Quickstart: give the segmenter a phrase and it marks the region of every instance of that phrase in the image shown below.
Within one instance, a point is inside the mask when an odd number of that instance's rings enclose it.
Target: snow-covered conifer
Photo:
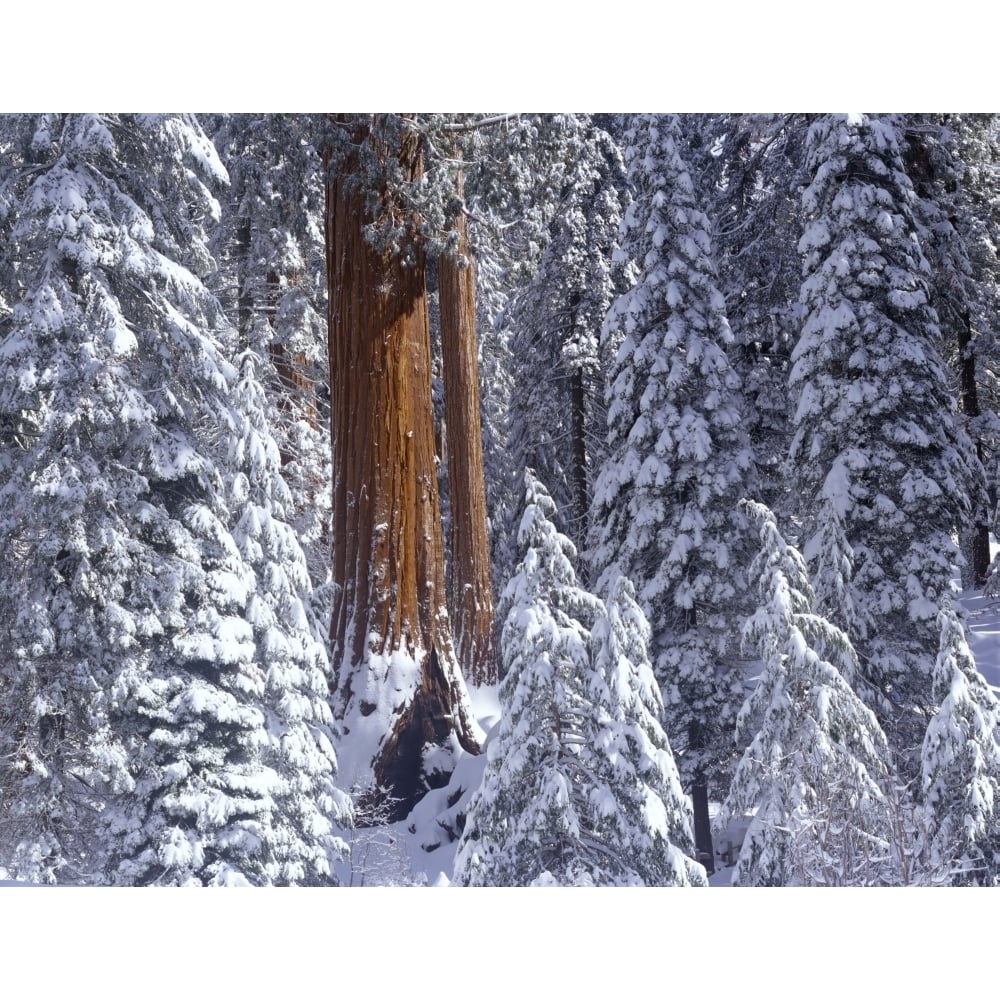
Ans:
[[[273,407],[272,431],[281,454],[281,474],[289,487],[292,502],[284,517],[295,528],[317,587],[329,577],[329,548],[331,477],[328,414],[323,411],[322,394],[328,394],[328,372],[323,219],[324,195],[321,158],[322,120],[313,115],[226,115],[213,138],[230,177],[228,196],[214,243],[225,283],[219,292],[235,317],[242,347],[258,354],[257,374]]]
[[[526,472],[526,507],[518,534],[525,556],[503,594],[501,605],[509,608],[503,628],[501,651],[505,673],[501,689],[502,719],[487,748],[488,762],[483,784],[472,802],[456,857],[455,880],[468,885],[529,885],[542,877],[570,884],[592,884],[603,860],[596,860],[583,839],[590,833],[579,787],[586,774],[580,759],[586,736],[587,700],[585,686],[590,667],[589,629],[599,611],[599,601],[578,586],[572,563],[577,551],[552,523],[556,506],[542,486]]]
[[[548,485],[566,524],[569,537],[584,538],[593,476],[606,428],[598,341],[603,320],[614,296],[623,290],[623,267],[611,255],[622,215],[621,194],[625,181],[621,153],[609,135],[584,117],[571,116],[565,126],[567,170],[557,210],[549,226],[549,240],[533,278],[514,294],[503,321],[511,329],[514,375],[510,403],[509,445],[515,467],[531,466]]]
[[[635,599],[634,587],[626,577],[619,577],[613,582],[604,613],[599,615],[590,634],[593,660],[592,700],[598,710],[596,735],[591,746],[595,775],[604,781],[608,798],[600,816],[608,840],[616,843],[623,861],[646,885],[705,884],[704,869],[694,861],[691,807],[684,794],[668,740],[660,722],[664,707],[647,652],[651,632],[645,615]]]
[[[922,747],[922,785],[925,813],[925,835],[932,868],[949,870],[954,883],[996,885],[1000,879],[1000,789],[1000,703],[976,667],[961,620],[952,604],[947,601],[939,614],[940,646],[933,673],[933,693],[940,707],[929,723]]]
[[[3,865],[21,877],[126,883],[269,882],[281,840],[272,823],[280,812],[281,777],[268,760],[270,738],[262,703],[267,683],[246,612],[258,579],[232,537],[227,485],[230,444],[243,425],[229,398],[236,373],[221,352],[232,331],[203,281],[214,267],[205,229],[220,209],[210,190],[226,178],[213,148],[193,117],[181,115],[131,116],[21,116],[10,123],[18,156],[4,186],[16,219],[5,251],[12,312],[2,334],[1,424],[17,429],[0,447],[0,516],[13,543],[11,558],[1,564],[3,709],[21,716],[3,727],[2,782],[6,813],[18,829],[5,831]]]
[[[12,877],[48,882],[90,881],[101,866],[97,819],[106,785],[123,779],[124,749],[106,724],[106,694],[117,672],[136,656],[136,634],[147,630],[149,624],[126,608],[137,551],[129,514],[146,488],[142,473],[123,453],[126,443],[142,434],[152,409],[131,374],[140,367],[136,338],[108,281],[108,271],[131,258],[133,242],[148,235],[148,222],[128,196],[105,178],[117,173],[117,146],[106,121],[89,116],[13,116],[3,121],[7,152],[3,181],[6,238],[0,251],[9,314],[0,317],[0,530],[5,543],[0,575],[0,862]]]
[[[972,505],[966,522],[958,527],[963,556],[962,578],[968,586],[983,586],[989,568],[991,506],[982,461],[991,461],[1000,427],[989,388],[989,356],[996,351],[994,329],[997,304],[996,265],[982,267],[983,256],[996,258],[989,235],[997,236],[997,223],[975,218],[981,210],[974,183],[962,184],[986,164],[974,162],[984,151],[975,140],[986,116],[954,115],[907,115],[902,117],[902,150],[907,173],[914,187],[914,211],[920,242],[930,266],[929,282],[931,302],[941,327],[943,355],[957,374],[962,425],[975,441],[975,457],[968,465],[972,478],[964,484]],[[962,151],[971,152],[973,163],[963,161]],[[959,144],[959,135],[974,141]]]
[[[761,676],[738,716],[738,738],[750,738],[716,823],[721,827],[735,815],[753,812],[734,875],[734,885],[840,884],[877,883],[885,876],[891,834],[890,816],[881,785],[889,774],[887,741],[874,715],[855,694],[848,683],[856,671],[856,656],[845,633],[813,611],[813,595],[803,557],[781,537],[773,514],[761,504],[746,504],[760,526],[761,550],[750,571],[758,581],[761,603],[745,624],[744,639],[755,647],[762,660]]]
[[[485,780],[471,803],[456,859],[455,880],[467,885],[594,884],[683,884],[703,882],[703,871],[671,843],[671,835],[690,847],[690,826],[665,737],[648,714],[656,699],[644,653],[643,623],[623,587],[610,621],[598,629],[601,657],[610,672],[612,686],[591,655],[591,627],[606,613],[601,601],[578,586],[572,563],[576,548],[552,524],[556,505],[530,472],[526,474],[527,504],[518,537],[526,553],[503,598],[508,609],[501,646],[507,672],[501,689],[502,719],[489,745]],[[630,641],[620,634],[626,621],[636,629]],[[630,688],[637,675],[638,691]]]
[[[739,406],[740,383],[724,352],[731,336],[711,257],[710,229],[678,149],[678,125],[672,117],[643,116],[628,133],[627,162],[634,195],[622,225],[622,253],[634,261],[640,274],[637,284],[614,302],[601,333],[605,347],[621,343],[607,380],[608,456],[597,479],[592,512],[592,557],[602,590],[619,574],[632,579],[652,629],[651,654],[666,704],[668,725],[675,746],[684,748],[680,771],[694,794],[699,850],[711,853],[707,837],[707,779],[718,770],[719,758],[730,753],[732,724],[743,696],[733,635],[745,592],[745,554],[738,502],[753,464]]]
[[[257,661],[264,675],[264,690],[259,702],[267,720],[269,743],[261,755],[280,778],[274,793],[276,809],[271,826],[269,881],[280,884],[321,883],[331,879],[331,861],[339,857],[343,844],[337,839],[335,823],[349,824],[350,800],[335,787],[336,763],[332,714],[329,705],[329,667],[325,647],[314,637],[318,626],[310,619],[309,600],[311,585],[304,553],[288,518],[293,506],[290,490],[282,476],[279,450],[271,430],[276,424],[255,374],[257,357],[248,351],[239,358],[239,375],[232,402],[243,428],[233,441],[231,506],[237,517],[232,534],[245,563],[255,573],[256,587],[246,606],[246,618],[252,627]]]
[[[707,200],[705,210],[712,220],[720,289],[726,300],[726,312],[733,334],[733,344],[726,353],[742,381],[742,414],[751,443],[757,484],[754,494],[777,511],[787,509],[792,498],[786,470],[792,413],[788,383],[789,357],[801,326],[797,300],[801,279],[801,259],[796,248],[801,232],[802,149],[806,130],[806,116],[738,113],[682,116],[682,126],[687,139],[686,160]]]
[[[824,116],[811,125],[807,140],[807,163],[812,179],[802,198],[809,221],[799,246],[805,262],[801,299],[805,314],[801,337],[793,353],[792,386],[798,396],[791,460],[805,524],[804,546],[815,568],[825,538],[839,534],[847,543],[832,567],[851,551],[850,581],[843,587],[816,581],[825,601],[817,609],[849,632],[859,651],[865,680],[893,700],[894,712],[883,719],[895,747],[911,746],[919,739],[920,711],[930,709],[930,674],[937,642],[936,617],[959,556],[952,535],[967,517],[974,456],[968,438],[958,425],[948,377],[940,356],[940,333],[928,292],[928,266],[916,238],[912,187],[902,165],[896,121],[866,116]],[[836,530],[825,521],[838,519]]]
[[[207,189],[184,181],[198,176],[184,163],[185,122],[155,119],[145,123],[147,145],[165,165],[145,170],[157,180],[144,200],[162,194],[150,240],[139,249],[136,279],[150,281],[149,260],[168,260],[175,278],[148,310],[136,305],[133,322],[141,332],[146,355],[157,361],[146,370],[153,407],[147,456],[134,459],[147,476],[148,488],[135,513],[134,537],[144,543],[150,566],[133,593],[152,607],[158,633],[141,668],[122,671],[113,689],[112,722],[130,744],[134,787],[106,810],[114,851],[109,870],[111,881],[127,884],[261,884],[326,877],[326,861],[317,842],[329,832],[320,821],[305,846],[301,840],[302,794],[316,790],[309,812],[334,804],[321,788],[288,772],[289,744],[279,750],[280,724],[295,720],[295,688],[285,687],[280,715],[276,659],[260,649],[275,634],[267,632],[265,609],[302,553],[284,546],[277,511],[260,528],[274,533],[274,548],[253,536],[253,524],[243,520],[234,539],[234,522],[265,509],[268,497],[259,472],[274,473],[274,442],[264,440],[260,423],[254,428],[250,398],[252,370],[245,371],[238,402],[230,397],[238,373],[221,357],[220,344],[235,338],[216,301],[198,279],[198,249],[210,261],[204,228],[193,221],[208,217]],[[200,166],[226,178],[213,148],[198,129],[187,143],[198,142]],[[304,613],[287,622],[285,637],[294,642],[308,626]],[[307,670],[301,694],[316,683]],[[306,665],[315,650],[302,650]]]

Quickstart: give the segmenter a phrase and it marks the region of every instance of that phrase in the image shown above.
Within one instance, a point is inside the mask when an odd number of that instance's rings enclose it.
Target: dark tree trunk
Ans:
[[[372,221],[356,158],[351,156],[328,185],[327,252],[329,289],[329,344],[334,481],[332,567],[336,589],[331,626],[333,660],[338,670],[335,710],[345,728],[345,737],[370,755],[372,779],[398,801],[395,813],[403,816],[423,790],[446,779],[446,773],[424,768],[424,750],[447,744],[453,734],[468,752],[479,752],[479,736],[453,649],[445,596],[443,543],[435,458],[429,331],[423,255],[419,248],[406,265],[397,251],[375,249],[365,237],[365,227]],[[395,158],[410,178],[421,170],[418,137],[405,133],[400,148],[386,148],[367,122],[354,126],[355,145],[371,140],[381,158]],[[391,192],[381,190],[383,205],[394,209]]]
[[[240,334],[241,347],[249,344],[254,312],[253,296],[245,280],[241,279],[237,292],[237,328]],[[244,217],[235,229],[233,255],[236,260],[243,263],[244,267],[237,267],[237,274],[246,273],[246,263],[249,258],[252,229],[250,217]]]
[[[977,387],[975,354],[971,346],[972,337],[970,315],[965,311],[956,327],[960,363],[961,399],[962,409],[969,421],[981,416]],[[973,485],[973,508],[974,522],[972,530],[971,549],[974,586],[982,586],[986,581],[990,565],[989,540],[989,512],[986,508],[986,498],[976,498]],[[980,462],[985,458],[981,441],[976,437],[976,448]]]
[[[583,369],[577,365],[570,373],[572,444],[573,454],[572,476],[573,486],[573,514],[576,532],[581,540],[585,538],[590,501],[590,492],[588,472],[586,440],[587,398]]]
[[[695,844],[697,860],[704,865],[709,876],[715,871],[714,858],[714,849],[709,812],[709,801],[707,781],[699,765],[692,781],[691,789]],[[689,750],[697,755],[705,748],[700,726],[693,722],[689,728]]]
[[[480,409],[476,325],[475,272],[470,252],[466,217],[460,214],[454,224],[459,237],[457,252],[468,260],[463,268],[455,257],[443,256],[439,265],[439,292],[444,376],[448,474],[451,508],[451,612],[459,662],[466,676],[476,683],[493,684],[499,675],[493,642],[493,606]]]

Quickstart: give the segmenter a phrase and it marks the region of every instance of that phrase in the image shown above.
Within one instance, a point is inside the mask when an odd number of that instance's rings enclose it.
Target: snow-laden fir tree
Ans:
[[[975,455],[956,418],[956,409],[941,356],[938,320],[928,300],[928,266],[916,238],[912,187],[902,167],[896,121],[891,118],[829,115],[815,120],[807,137],[807,165],[812,179],[802,198],[809,221],[800,244],[805,263],[801,299],[805,315],[801,337],[794,351],[791,384],[798,397],[791,460],[804,523],[804,554],[814,569],[824,560],[827,567],[851,563],[846,587],[815,579],[823,600],[817,609],[847,631],[859,652],[863,679],[894,704],[889,714],[873,703],[895,749],[914,748],[922,736],[921,714],[931,706],[930,678],[937,642],[936,618],[959,555],[952,535],[967,518]],[[839,553],[823,551],[834,538],[842,539]]]
[[[136,637],[151,626],[125,609],[137,554],[130,513],[147,486],[141,473],[123,453],[127,442],[142,434],[152,411],[131,375],[140,364],[137,341],[109,284],[107,272],[130,255],[135,233],[144,234],[149,223],[128,196],[105,178],[117,172],[117,146],[106,123],[94,116],[10,116],[2,124],[7,153],[1,178],[6,239],[2,245],[4,297],[12,308],[0,318],[0,531],[5,541],[0,577],[0,864],[13,877],[37,881],[89,882],[100,868],[98,815],[107,786],[124,778],[124,749],[108,729],[106,695],[118,670],[136,658]]]
[[[599,600],[578,586],[572,560],[576,554],[574,546],[552,523],[556,507],[543,487],[526,471],[526,506],[517,537],[526,554],[502,596],[501,606],[507,609],[500,648],[505,674],[501,689],[502,719],[487,748],[488,762],[483,784],[472,801],[456,856],[455,880],[466,885],[529,885],[539,879],[571,884],[593,884],[596,852],[599,877],[604,857],[602,849],[584,843],[587,819],[584,804],[586,771],[580,756],[586,746],[588,702],[585,684],[590,670],[589,630],[599,611]]]
[[[214,495],[188,498],[173,515],[150,501],[140,501],[149,520],[141,537],[145,550],[133,588],[150,612],[150,633],[139,646],[143,655],[122,668],[111,691],[110,724],[128,747],[131,782],[106,807],[103,814],[109,848],[108,880],[116,885],[267,885],[273,860],[272,821],[277,812],[281,777],[264,761],[269,742],[266,717],[259,705],[265,694],[266,676],[256,657],[253,629],[243,613],[257,586],[227,527],[220,483]],[[207,477],[216,469],[204,464],[199,471]],[[186,466],[193,488],[195,463]]]
[[[549,486],[571,537],[580,542],[585,534],[594,470],[606,429],[598,342],[602,323],[613,298],[623,290],[623,268],[611,256],[622,214],[621,196],[625,181],[621,152],[608,134],[585,117],[568,116],[567,167],[556,215],[549,226],[549,240],[532,281],[516,292],[505,313],[504,324],[512,329],[513,386],[511,391],[509,444],[515,468],[532,467]]]
[[[235,319],[242,345],[260,356],[257,375],[267,391],[276,419],[272,429],[280,449],[282,475],[288,485],[292,503],[285,516],[295,528],[317,587],[329,578],[329,536],[331,477],[328,415],[321,396],[328,393],[328,371],[323,218],[324,194],[321,157],[317,147],[322,141],[322,120],[312,115],[224,115],[213,137],[230,178],[222,219],[213,242],[222,278],[219,294]]]
[[[643,619],[624,585],[618,588],[610,617],[599,599],[578,586],[572,562],[576,548],[554,526],[555,503],[529,471],[526,475],[526,507],[518,535],[526,554],[503,596],[507,613],[501,644],[506,673],[501,689],[502,719],[487,749],[488,761],[483,784],[471,802],[456,857],[455,880],[464,885],[577,885],[702,884],[705,874],[680,848],[690,848],[690,820],[665,738],[651,714],[657,700],[646,657]],[[599,660],[608,670],[612,685],[593,656],[591,629],[601,618],[607,619],[598,629]]]
[[[697,847],[711,859],[706,783],[720,772],[720,760],[731,753],[731,731],[743,694],[735,635],[746,586],[744,569],[749,562],[737,506],[753,464],[739,406],[740,382],[724,353],[731,336],[711,257],[710,223],[702,211],[678,147],[678,124],[673,116],[637,118],[628,134],[627,163],[635,195],[622,224],[622,253],[637,264],[639,281],[613,304],[601,333],[605,347],[621,343],[607,377],[608,454],[594,489],[591,556],[602,590],[619,574],[632,578],[652,629],[651,654],[664,697],[674,745],[683,749],[680,770],[694,797]]]
[[[962,290],[968,292],[969,315],[956,328],[960,355],[962,390],[961,408],[968,421],[967,427],[986,470],[991,518],[995,513],[1000,475],[1000,392],[997,376],[1000,342],[997,318],[1000,313],[1000,210],[1000,118],[989,115],[945,115],[945,125],[954,137],[957,180],[955,226],[966,252],[972,281],[963,284]]]
[[[786,469],[792,414],[788,385],[789,356],[801,326],[797,300],[801,277],[801,259],[796,248],[801,232],[802,149],[807,125],[805,115],[739,114],[683,115],[682,126],[687,141],[686,160],[699,191],[704,191],[706,212],[712,220],[720,289],[726,301],[726,314],[733,332],[733,345],[726,351],[742,382],[742,411],[752,450],[757,484],[755,494],[775,510],[785,510],[791,500]]]
[[[760,526],[761,550],[749,572],[758,582],[761,603],[745,624],[743,637],[761,657],[761,675],[739,714],[737,737],[747,745],[716,823],[721,828],[735,816],[753,812],[733,878],[733,884],[762,886],[844,884],[875,884],[888,877],[892,820],[882,787],[889,774],[887,741],[875,717],[850,687],[857,671],[856,655],[845,634],[813,610],[814,597],[803,558],[780,534],[773,514],[764,505],[747,503],[748,511]]]
[[[4,729],[3,777],[5,816],[15,817],[17,829],[3,835],[4,865],[21,877],[164,884],[267,882],[281,861],[281,836],[273,830],[283,779],[266,759],[270,737],[261,703],[267,687],[246,609],[258,582],[232,537],[226,472],[232,438],[242,425],[228,398],[236,375],[220,350],[232,331],[203,281],[213,267],[205,227],[219,212],[210,188],[226,180],[212,146],[191,116],[51,116],[9,119],[16,155],[3,198],[16,215],[7,250],[13,309],[3,332],[2,424],[13,429],[0,448],[0,511],[12,553],[3,563],[3,705],[17,716]]]
[[[271,510],[275,546],[263,545],[245,520],[234,538],[233,525],[265,508],[268,493],[260,474],[275,476],[273,440],[264,440],[262,421],[252,419],[252,369],[245,370],[239,406],[230,398],[237,372],[221,357],[220,342],[234,339],[216,301],[205,289],[188,246],[204,246],[205,229],[193,225],[217,205],[197,203],[198,189],[188,191],[171,121],[148,123],[147,147],[157,152],[163,202],[188,221],[176,231],[162,209],[143,254],[136,254],[136,277],[157,289],[155,263],[169,260],[175,280],[149,308],[136,307],[133,322],[143,335],[144,353],[160,359],[144,373],[146,397],[153,405],[145,472],[149,489],[139,509],[134,536],[146,543],[155,567],[136,591],[153,607],[162,632],[152,641],[144,669],[123,671],[113,689],[112,724],[130,740],[134,788],[106,812],[115,850],[108,872],[114,882],[128,884],[264,884],[325,878],[332,841],[329,820],[339,816],[341,799],[329,795],[316,754],[331,755],[318,746],[307,774],[299,776],[292,762],[313,734],[302,734],[295,722],[299,694],[315,700],[315,647],[303,647],[299,664],[282,664],[280,652],[266,645],[279,636],[266,630],[266,604],[281,597],[281,574],[292,573],[295,592],[284,624],[285,640],[309,642],[308,620],[298,603],[303,580],[294,577],[302,550],[280,545],[290,537],[276,510]],[[198,129],[202,161],[226,178],[212,147]],[[260,462],[266,451],[272,451],[270,468]]]
[[[974,271],[970,252],[984,233],[970,216],[970,197],[960,195],[962,175],[969,172],[960,157],[957,137],[946,122],[950,119],[959,130],[972,131],[965,120],[972,116],[906,115],[902,120],[904,162],[915,191],[914,208],[920,242],[930,264],[929,289],[942,334],[942,352],[959,378],[959,399],[962,423],[975,442],[976,462],[970,466],[974,477],[965,485],[972,504],[967,521],[960,526],[960,541],[965,559],[962,576],[968,586],[982,586],[988,574],[991,508],[984,471],[979,464],[991,455],[1000,425],[996,413],[980,404],[981,368],[991,346],[996,300],[991,301],[990,282]]]
[[[617,186],[620,156],[605,127],[585,114],[499,116],[504,120],[470,132],[463,146],[466,165],[466,198],[470,220],[470,239],[476,256],[484,455],[494,590],[499,595],[520,559],[515,538],[522,508],[521,463],[532,465],[544,479],[550,460],[553,466],[546,479],[555,497],[566,496],[560,515],[572,519],[572,465],[581,466],[548,439],[560,432],[544,426],[541,411],[555,416],[561,429],[569,428],[570,368],[583,392],[589,434],[600,421],[602,407],[587,381],[595,373],[588,334],[578,338],[583,350],[562,356],[560,343],[546,341],[545,360],[523,358],[513,340],[535,342],[531,332],[545,327],[568,332],[571,294],[579,296],[578,332],[589,326],[596,303],[606,296],[607,262],[600,260],[604,224],[617,212],[608,186],[600,182],[598,196],[588,200],[594,169]],[[525,380],[542,385],[557,383],[556,398],[566,402],[562,409],[553,406],[549,394],[526,391]],[[549,296],[537,277],[543,265],[566,294]],[[534,297],[545,314],[536,322],[524,299]],[[547,248],[554,241],[564,245],[557,256]],[[578,283],[589,270],[593,284]],[[558,221],[564,213],[570,221],[567,227]],[[546,378],[540,378],[538,365],[544,365]],[[520,457],[511,462],[514,447]]]
[[[593,744],[595,770],[615,800],[613,809],[609,803],[602,815],[602,824],[624,858],[646,885],[685,884],[704,885],[704,869],[692,860],[695,854],[690,806],[682,790],[674,758],[662,725],[663,702],[648,655],[650,628],[644,613],[636,601],[633,584],[623,576],[614,580],[604,609],[590,631],[593,663],[592,698],[599,711],[597,732]]]
[[[929,723],[923,744],[921,761],[925,844],[932,869],[947,871],[953,884],[997,885],[1000,874],[1000,702],[977,669],[960,618],[950,601],[946,601],[939,615],[940,645],[933,673],[933,694],[940,707]]]
[[[317,624],[311,619],[309,599],[311,586],[308,568],[298,536],[289,522],[294,506],[289,488],[283,477],[279,449],[271,429],[278,424],[255,375],[258,358],[249,350],[239,357],[239,377],[233,392],[233,405],[240,423],[240,433],[233,438],[231,508],[238,516],[232,532],[238,550],[255,575],[256,586],[246,606],[246,617],[253,629],[256,660],[264,674],[264,688],[259,704],[266,716],[269,741],[261,756],[281,778],[274,795],[276,807],[269,834],[273,839],[267,880],[276,884],[318,884],[331,881],[331,862],[340,859],[344,846],[335,826],[350,823],[350,803],[345,794],[335,787],[336,767],[333,720],[329,704],[329,666],[325,646],[316,638]]]

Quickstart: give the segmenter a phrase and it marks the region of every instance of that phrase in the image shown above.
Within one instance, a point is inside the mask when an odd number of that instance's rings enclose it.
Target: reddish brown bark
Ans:
[[[475,270],[469,247],[467,219],[461,214],[453,225],[459,237],[457,251],[468,263],[463,268],[456,257],[443,256],[438,267],[447,436],[447,461],[451,509],[451,578],[450,607],[459,661],[466,676],[478,684],[494,684],[499,677],[493,641],[493,607],[479,392],[476,326]]]
[[[405,812],[431,777],[423,773],[422,752],[427,745],[444,745],[453,734],[469,752],[478,752],[477,731],[455,657],[446,606],[443,541],[436,474],[430,363],[430,339],[423,256],[418,247],[412,266],[405,266],[398,252],[376,250],[364,237],[365,226],[370,223],[363,186],[351,181],[357,165],[349,158],[328,186],[327,251],[329,290],[329,343],[334,480],[332,566],[336,592],[331,627],[334,663],[339,665],[335,708],[347,729],[379,710],[391,716],[371,762],[375,780],[400,800],[399,812]],[[411,692],[383,690],[391,681],[378,659],[398,652],[414,659],[420,678]],[[397,157],[411,178],[419,175],[420,159],[417,136],[405,133],[401,149],[379,149],[380,156]],[[366,123],[355,127],[355,144],[378,138]],[[383,192],[383,208],[393,210],[389,193]]]

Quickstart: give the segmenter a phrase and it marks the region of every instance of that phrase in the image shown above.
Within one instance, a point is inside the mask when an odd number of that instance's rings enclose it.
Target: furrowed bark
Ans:
[[[493,640],[493,606],[480,409],[476,327],[475,270],[469,247],[467,219],[460,214],[453,225],[459,236],[457,251],[468,263],[462,268],[456,258],[443,254],[439,264],[439,293],[444,374],[448,472],[451,507],[451,582],[450,607],[459,661],[467,677],[479,684],[493,684],[499,677]]]
[[[328,184],[327,251],[329,290],[329,343],[334,480],[332,566],[336,590],[331,625],[332,648],[338,675],[334,709],[346,727],[359,726],[379,708],[378,719],[388,716],[384,732],[374,741],[371,768],[374,781],[398,801],[397,812],[403,816],[427,785],[442,778],[424,773],[423,750],[446,744],[453,734],[468,752],[478,752],[481,735],[472,715],[452,644],[444,582],[444,552],[434,448],[429,329],[423,255],[419,248],[410,267],[396,251],[375,249],[365,237],[365,227],[372,222],[354,158]],[[379,149],[384,157],[396,157],[411,178],[421,171],[418,137],[408,132],[399,149]],[[385,663],[396,654],[411,658],[419,674],[400,685]],[[368,134],[377,123],[355,125],[355,145],[380,136]],[[382,190],[382,204],[392,209],[390,192]]]

